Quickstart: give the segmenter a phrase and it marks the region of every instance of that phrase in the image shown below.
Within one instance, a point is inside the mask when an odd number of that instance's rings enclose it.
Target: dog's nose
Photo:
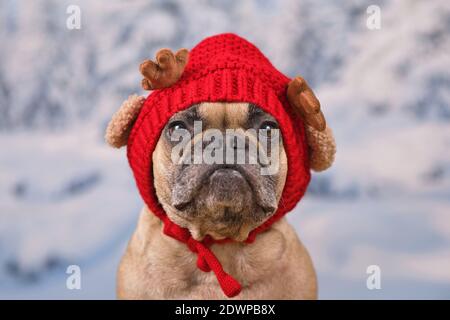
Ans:
[[[217,170],[209,177],[209,190],[210,188],[209,197],[211,202],[218,206],[230,208],[232,211],[237,212],[241,211],[246,204],[250,205],[249,200],[251,201],[252,197],[250,187],[248,183],[241,173],[231,168],[222,168]]]
[[[183,201],[180,199],[174,199],[173,201],[173,205],[177,210],[182,211],[188,206],[190,201]]]
[[[270,215],[270,214],[274,213],[277,208],[276,205],[276,203],[269,203],[263,206],[261,206],[262,209],[266,215]]]

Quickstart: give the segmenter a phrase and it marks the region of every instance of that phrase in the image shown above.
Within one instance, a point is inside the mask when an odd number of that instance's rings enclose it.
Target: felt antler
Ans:
[[[155,61],[146,60],[140,64],[140,71],[144,78],[141,83],[144,90],[152,90],[169,87],[178,81],[181,76],[188,61],[189,53],[187,49],[180,49],[175,54],[169,49],[162,49],[157,52]]]
[[[315,171],[323,171],[330,167],[334,161],[336,150],[336,144],[331,130],[327,125],[323,114],[320,108],[320,103],[315,95],[307,83],[302,77],[298,76],[289,83],[287,91],[287,96],[291,105],[299,114],[305,122],[305,131],[310,153],[309,158],[310,167]]]
[[[320,103],[307,83],[302,77],[298,76],[291,81],[288,86],[287,93],[288,99],[291,104],[294,108],[300,115],[308,125],[319,131],[325,130],[326,126],[326,122],[323,114],[320,108]]]

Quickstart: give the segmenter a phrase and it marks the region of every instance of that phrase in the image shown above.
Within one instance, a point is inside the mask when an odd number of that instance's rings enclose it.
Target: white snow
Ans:
[[[314,174],[308,194],[288,217],[312,255],[319,277],[320,298],[450,298],[450,76],[448,70],[450,63],[450,6],[447,1],[380,1],[382,30],[371,31],[366,28],[366,7],[374,3],[367,1],[343,1],[332,4],[327,1],[192,1],[57,1],[45,0],[25,3],[15,0],[1,0],[0,5],[0,184],[0,299],[23,298],[47,299],[114,298],[116,267],[135,225],[142,204],[123,150],[112,150],[103,142],[103,132],[110,117],[130,93],[142,94],[138,65],[161,47],[191,47],[206,36],[222,32],[236,32],[258,45],[277,67],[289,76],[301,74],[310,82],[321,101],[325,115],[336,136],[338,151],[335,166],[325,173]],[[66,266],[78,264],[82,271],[82,291],[65,289]],[[66,6],[78,3],[82,13],[82,30],[66,30]],[[366,268],[373,264],[379,265],[382,273],[382,290],[368,290]]]

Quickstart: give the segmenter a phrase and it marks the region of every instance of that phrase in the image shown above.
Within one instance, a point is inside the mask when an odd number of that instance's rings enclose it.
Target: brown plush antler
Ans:
[[[307,83],[302,77],[298,76],[291,81],[288,86],[287,92],[287,96],[290,103],[294,108],[300,115],[308,125],[319,131],[325,130],[326,126],[326,122],[323,114],[320,108],[320,103]]]
[[[140,66],[140,71],[144,78],[141,83],[144,90],[151,90],[169,87],[175,83],[181,76],[188,61],[188,57],[189,53],[187,49],[180,49],[175,54],[169,49],[162,49],[157,52],[155,62],[150,60],[145,60]]]

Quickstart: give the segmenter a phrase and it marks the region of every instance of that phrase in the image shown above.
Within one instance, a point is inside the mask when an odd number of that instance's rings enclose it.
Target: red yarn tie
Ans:
[[[241,290],[241,286],[239,282],[230,275],[224,271],[222,266],[216,257],[209,248],[202,243],[191,238],[189,239],[195,241],[195,246],[198,256],[197,266],[203,271],[207,272],[211,270],[215,273],[217,279],[223,291],[227,297],[233,297],[239,294]]]
[[[239,282],[224,271],[222,266],[211,250],[204,244],[192,238],[188,230],[180,227],[169,220],[168,217],[161,218],[164,222],[164,233],[169,236],[179,241],[186,243],[191,251],[197,254],[198,257],[197,262],[197,267],[204,272],[208,272],[212,270],[215,274],[220,286],[227,297],[233,297],[239,294],[241,290],[241,286]],[[205,240],[205,242],[209,242]]]

